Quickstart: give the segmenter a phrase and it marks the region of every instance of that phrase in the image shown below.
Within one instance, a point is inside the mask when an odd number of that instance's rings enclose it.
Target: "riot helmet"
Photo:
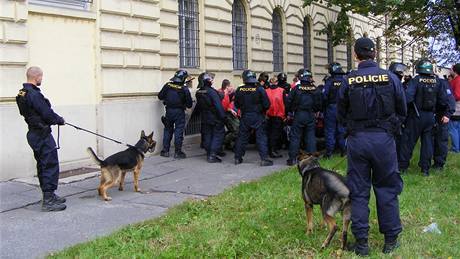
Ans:
[[[433,68],[433,64],[427,59],[422,59],[418,61],[416,68],[416,72],[419,74],[433,75],[434,73]]]
[[[298,71],[298,76],[301,83],[302,84],[309,84],[313,83],[313,77],[312,72],[306,69],[302,69]]]
[[[178,70],[170,80],[175,83],[182,84],[184,84],[188,76],[188,72],[185,70]]]
[[[277,76],[278,83],[286,83],[287,81],[287,75],[284,73],[279,73]]]
[[[328,64],[328,70],[331,75],[340,74],[345,74],[345,72],[343,70],[341,65],[340,64],[340,63],[335,62]]]
[[[242,78],[244,83],[247,84],[253,84],[258,83],[256,76],[256,75],[253,71],[249,70],[245,70],[242,74]]]
[[[402,79],[404,75],[405,70],[406,72],[407,66],[405,64],[398,62],[392,62],[389,67],[389,71],[390,71],[399,77],[399,79]]]

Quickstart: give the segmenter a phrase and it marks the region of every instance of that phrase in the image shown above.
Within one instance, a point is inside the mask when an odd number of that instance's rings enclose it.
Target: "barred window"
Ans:
[[[238,70],[246,69],[248,65],[247,44],[247,25],[246,12],[243,4],[241,0],[236,0],[233,2],[232,13],[232,22],[233,58],[233,69]]]
[[[200,64],[199,55],[199,13],[197,0],[179,0],[179,36],[180,58],[180,67],[185,68],[198,68]]]
[[[62,7],[76,9],[80,9],[87,10],[90,8],[90,4],[94,1],[92,0],[29,0],[29,3],[34,4],[51,6],[56,7]]]
[[[284,63],[283,58],[283,32],[282,25],[281,12],[277,9],[275,9],[273,13],[272,22],[273,47],[273,71],[276,72],[282,72],[283,70]]]
[[[327,59],[329,64],[333,62],[334,62],[333,44],[332,37],[332,30],[330,26],[328,26],[327,35]]]
[[[310,23],[307,17],[304,18],[303,27],[303,61],[304,67],[310,70],[311,70],[311,33],[310,29],[311,29]]]

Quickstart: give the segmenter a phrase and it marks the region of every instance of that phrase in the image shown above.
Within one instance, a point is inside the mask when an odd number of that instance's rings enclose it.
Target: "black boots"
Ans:
[[[293,165],[297,164],[297,159],[288,159],[287,162],[288,167],[289,166],[293,166]]]
[[[352,244],[347,247],[347,250],[350,251],[354,252],[356,255],[361,256],[367,256],[369,255],[369,251],[368,240],[366,239],[359,239],[355,241],[357,242],[353,244]]]
[[[243,163],[243,159],[241,158],[235,158],[235,162],[234,160],[235,165],[237,165]]]
[[[177,150],[174,155],[174,158],[177,159],[184,159],[186,158],[186,154],[182,151],[181,150]]]
[[[382,250],[383,253],[387,254],[392,252],[400,246],[400,244],[396,239],[392,241],[385,241],[385,243]]]
[[[54,194],[54,192],[44,192],[43,195],[42,207],[41,210],[46,212],[53,211],[61,211],[66,209],[66,205],[62,203],[66,202],[65,198],[62,198]]]
[[[271,166],[273,165],[273,161],[272,161],[268,159],[262,159],[260,163],[260,166]]]
[[[272,150],[274,151],[270,151],[269,154],[270,158],[281,158],[282,156],[283,155],[279,154],[277,150]]]
[[[223,161],[215,154],[210,154],[207,158],[207,162],[210,163],[220,163]]]
[[[160,156],[165,157],[169,157],[170,155],[168,151],[163,151],[165,150],[161,151]]]

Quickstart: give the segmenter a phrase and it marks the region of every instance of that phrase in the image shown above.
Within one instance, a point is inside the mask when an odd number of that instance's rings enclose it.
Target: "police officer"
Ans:
[[[188,74],[186,70],[178,70],[168,83],[165,84],[158,95],[159,99],[162,100],[166,108],[166,113],[164,117],[161,118],[164,125],[163,148],[160,155],[164,157],[169,157],[170,142],[171,141],[173,133],[175,138],[175,151],[174,158],[181,159],[186,158],[186,154],[182,150],[182,146],[185,123],[185,108],[192,108],[192,100],[190,92],[187,86],[185,86],[186,80],[188,78]]]
[[[449,120],[442,120],[443,118],[438,114],[435,116],[436,124],[434,132],[433,161],[434,162],[432,167],[433,169],[442,170],[446,161],[447,156],[448,152],[448,135],[449,137],[448,128],[448,123],[451,117],[455,112],[455,105],[456,107],[455,99],[451,91],[450,86],[447,80],[438,77],[438,80],[440,80],[442,85],[442,91],[446,92],[448,104],[448,109],[446,113],[446,116]]]
[[[403,133],[401,141],[401,149],[399,155],[399,167],[402,172],[406,171],[409,165],[413,150],[419,137],[421,138],[421,147],[419,165],[424,176],[429,176],[430,165],[433,154],[433,138],[432,131],[435,124],[435,113],[439,115],[443,123],[447,123],[448,119],[446,115],[447,109],[447,97],[440,80],[433,74],[433,64],[428,60],[421,59],[416,66],[416,72],[419,74],[410,81],[407,88],[406,93],[407,102],[410,108],[406,122],[406,126]]]
[[[197,106],[201,114],[202,125],[203,143],[204,147],[207,152],[207,161],[210,163],[217,163],[223,161],[216,155],[221,151],[225,133],[224,124],[225,114],[218,91],[212,87],[213,79],[210,74],[204,73],[200,75],[202,82],[202,87],[196,92]]]
[[[277,76],[277,86],[285,90],[285,94],[288,94],[290,92],[291,88],[290,84],[288,83],[287,82],[287,77],[286,73],[279,73]]]
[[[339,90],[337,102],[337,112],[339,121],[346,125],[348,134],[347,141],[347,156],[348,160],[347,185],[350,189],[352,232],[356,239],[356,243],[348,247],[358,255],[365,256],[369,253],[368,241],[369,219],[369,210],[368,206],[371,186],[372,186],[376,197],[378,219],[380,232],[384,234],[385,242],[382,252],[389,253],[399,246],[397,238],[402,229],[399,213],[399,206],[398,195],[402,192],[403,183],[398,171],[395,142],[393,134],[406,115],[407,109],[404,94],[400,80],[393,74],[386,70],[380,68],[374,60],[376,54],[374,42],[368,38],[358,38],[355,43],[354,49],[355,55],[359,62],[358,69],[350,72],[344,85]]]
[[[405,77],[404,73],[408,67],[404,64],[399,62],[392,62],[389,67],[389,71],[396,75],[401,82]],[[402,133],[403,129],[402,127],[395,135],[395,139],[397,155],[399,157],[401,139],[402,137]],[[406,89],[407,85],[407,81],[405,87],[403,82],[403,89]],[[403,122],[401,125],[403,127],[406,125]]]
[[[260,166],[269,166],[274,165],[272,161],[268,159],[268,147],[266,131],[265,113],[270,108],[270,102],[264,89],[261,85],[259,85],[254,72],[250,70],[245,70],[242,75],[244,85],[240,86],[236,91],[234,104],[237,109],[240,109],[241,115],[239,132],[235,147],[235,165],[239,164],[243,162],[243,157],[245,153],[245,148],[247,144],[251,130],[255,130],[256,136],[256,140],[261,160]]]
[[[327,158],[331,156],[337,144],[343,155],[345,151],[345,141],[344,136],[345,130],[337,121],[336,115],[337,111],[336,100],[338,91],[345,81],[344,77],[345,73],[339,63],[335,62],[328,65],[328,70],[331,76],[326,79],[323,91],[323,95],[325,102],[326,109],[324,118],[325,122],[326,153],[325,156]]]
[[[289,157],[287,161],[287,165],[294,165],[297,161],[297,156],[299,151],[302,135],[304,139],[305,149],[306,152],[312,152],[316,151],[315,124],[315,112],[320,110],[322,105],[322,93],[313,84],[313,79],[312,74],[309,70],[303,69],[298,72],[300,82],[289,94],[286,104],[286,108],[289,113],[294,115],[293,122],[290,133]]]
[[[260,86],[261,86],[265,89],[269,88],[270,84],[269,79],[269,74],[267,72],[263,72],[259,75],[258,80]]]
[[[64,119],[52,110],[49,100],[45,98],[41,92],[40,87],[42,81],[43,73],[39,67],[31,67],[26,71],[27,83],[23,83],[23,88],[20,90],[16,100],[20,113],[24,118],[28,126],[27,141],[33,151],[35,159],[37,163],[37,174],[39,179],[40,187],[43,193],[42,211],[60,211],[66,209],[65,203],[66,199],[58,196],[54,193],[57,189],[58,185],[59,171],[59,164],[56,144],[51,133],[51,125],[65,125]]]

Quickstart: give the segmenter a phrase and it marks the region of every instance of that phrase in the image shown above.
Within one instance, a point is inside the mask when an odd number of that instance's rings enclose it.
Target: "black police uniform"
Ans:
[[[174,133],[175,156],[180,154],[182,158],[186,156],[182,153],[182,146],[185,124],[185,108],[191,108],[193,104],[189,89],[184,85],[185,81],[185,78],[177,80],[174,77],[171,82],[166,83],[161,90],[158,96],[163,102],[166,107],[166,112],[165,117],[162,118],[164,125],[163,148],[162,155],[169,156],[170,142]]]
[[[270,165],[273,163],[268,159],[268,147],[266,131],[265,111],[270,108],[270,102],[264,88],[258,84],[254,76],[251,82],[247,82],[236,90],[235,95],[235,102],[234,100],[235,107],[241,111],[241,115],[239,132],[235,147],[235,164],[240,164],[245,153],[245,149],[249,139],[251,131],[255,129],[256,136],[256,140],[261,160],[262,160],[261,165]]]
[[[337,93],[340,88],[345,82],[344,75],[346,73],[337,73],[333,72],[331,76],[326,79],[323,91],[324,100],[326,108],[324,117],[325,127],[326,149],[326,155],[327,157],[331,156],[336,146],[336,144],[343,153],[345,149],[345,138],[344,140],[345,129],[337,121],[337,104],[336,106]]]
[[[436,126],[434,131],[433,162],[433,168],[438,169],[443,169],[447,157],[448,151],[448,125],[441,122],[442,117],[438,114],[436,117]],[[456,104],[455,99],[450,89],[450,86],[447,80],[439,78],[443,87],[442,91],[446,92],[448,103],[448,109],[445,115],[449,118],[455,113],[455,106]]]
[[[40,89],[34,85],[29,83],[25,83],[19,93],[16,99],[21,115],[23,116],[28,126],[27,141],[33,151],[35,159],[37,162],[37,173],[41,189],[44,194],[44,202],[47,198],[46,196],[54,197],[54,191],[58,189],[59,167],[58,155],[55,141],[51,133],[51,125],[64,125],[64,119],[53,111],[49,100],[43,96]]]
[[[426,74],[420,74],[413,78],[409,83],[406,93],[407,103],[409,104],[413,103],[410,107],[408,116],[405,124],[406,124],[401,140],[401,149],[399,153],[399,168],[404,171],[408,168],[414,147],[419,137],[421,138],[421,146],[419,166],[425,176],[429,175],[429,170],[433,153],[433,128],[435,124],[435,113],[442,116],[446,115],[447,105],[447,98],[446,91],[437,77]]]
[[[369,207],[370,191],[372,185],[376,196],[377,212],[380,232],[385,235],[385,244],[393,249],[398,235],[402,230],[399,212],[399,205],[398,196],[402,191],[403,183],[398,169],[394,136],[394,132],[400,125],[407,113],[404,92],[400,82],[395,75],[386,70],[380,69],[377,63],[371,60],[367,60],[359,63],[357,70],[353,70],[346,78],[346,82],[339,90],[337,107],[338,119],[346,125],[348,134],[347,141],[347,156],[348,160],[347,179],[347,185],[350,190],[350,197],[352,206],[351,227],[352,232],[357,240],[357,246],[355,252],[362,255],[368,253]],[[372,50],[373,43],[367,38],[357,39],[357,45],[363,44],[366,49]],[[383,252],[388,252],[385,247]]]
[[[217,155],[221,150],[225,134],[224,122],[225,114],[218,91],[213,88],[204,81],[204,85],[196,92],[197,106],[201,115],[202,125],[203,145],[207,153],[208,162],[221,162]]]
[[[294,115],[290,133],[289,158],[287,162],[289,166],[295,164],[299,149],[302,136],[304,137],[305,152],[316,152],[315,121],[315,117],[314,112],[321,110],[322,102],[322,93],[318,88],[309,82],[303,81],[301,79],[301,83],[291,90],[287,98],[286,107],[287,112]]]

